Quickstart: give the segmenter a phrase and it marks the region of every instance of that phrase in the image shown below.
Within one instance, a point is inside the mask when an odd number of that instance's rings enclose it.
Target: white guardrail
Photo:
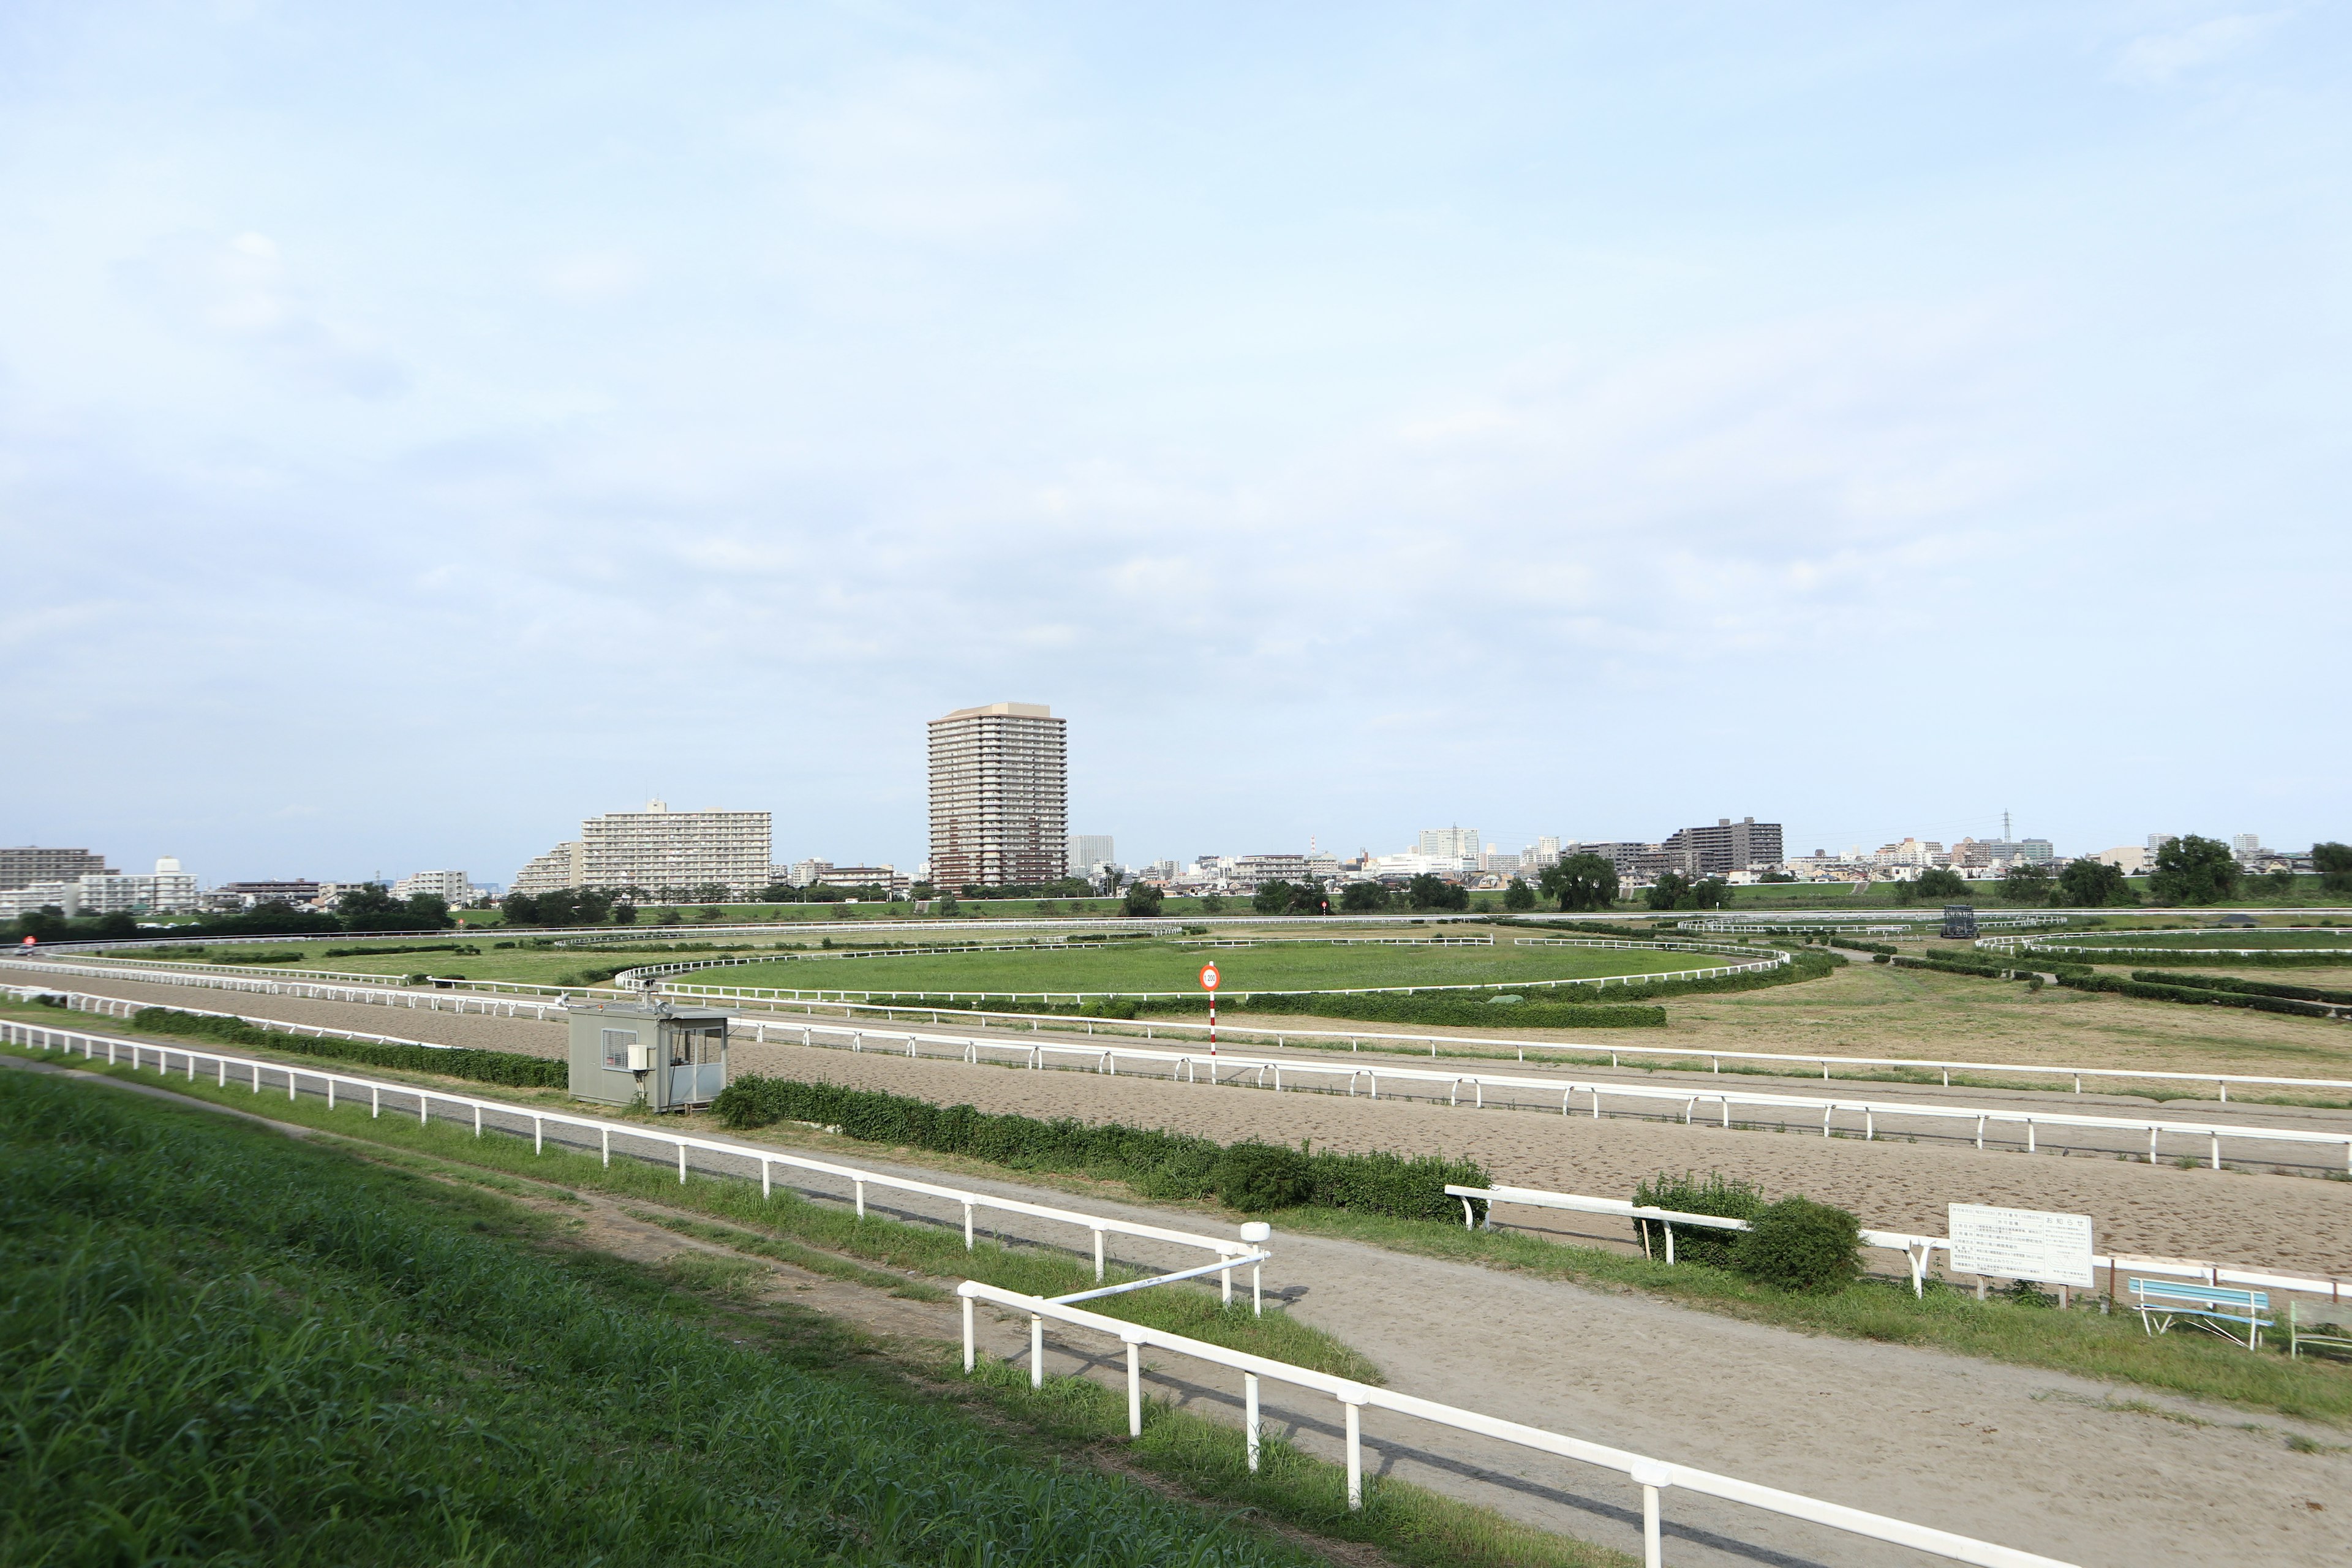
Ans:
[[[2352,1281],[2240,1268],[2203,1260],[2136,1255],[2117,1255],[2093,1260],[2112,1272],[2117,1267],[2200,1280],[2211,1285],[2248,1286],[2325,1296],[2340,1305]],[[1735,1229],[1747,1229],[1747,1221],[1636,1206],[1629,1201],[1502,1186],[1486,1189],[1446,1187],[1456,1198],[1513,1203],[1626,1217]],[[436,1050],[462,1049],[446,1044],[205,1009],[177,1008],[193,1016],[226,1018],[293,1036],[343,1039]],[[9,985],[0,989],[17,1001],[41,994],[62,996],[69,1009],[126,1019],[146,1004],[92,994],[48,992],[46,988]],[[1927,1258],[1914,1248],[1949,1248],[1948,1239],[1864,1228],[1864,1245],[1901,1251],[1911,1258],[1915,1291],[1921,1288]],[[1664,1228],[1665,1262],[1675,1261],[1671,1225]],[[1464,1203],[1465,1226],[1475,1221],[1469,1203]]]
[[[963,1304],[964,1367],[977,1364],[973,1303],[983,1300],[1117,1337],[1127,1346],[1131,1436],[1141,1431],[1140,1348],[1148,1345],[1241,1371],[1248,1380],[1246,1440],[1253,1469],[1260,1448],[1255,1384],[1265,1377],[1332,1395],[1346,1408],[1349,1507],[1360,1509],[1363,1494],[1360,1413],[1367,1406],[1622,1472],[1643,1489],[1645,1563],[1663,1568],[1660,1490],[1675,1487],[1987,1568],[2073,1568],[2057,1560],[1568,1436],[1104,1316],[1070,1302],[1031,1297],[966,1279],[957,1289]],[[614,1135],[676,1148],[680,1183],[687,1181],[688,1151],[758,1163],[764,1197],[778,1167],[828,1175],[849,1183],[861,1217],[867,1186],[924,1195],[961,1204],[967,1247],[974,1245],[974,1210],[983,1208],[1069,1224],[1092,1232],[1097,1281],[1104,1278],[1106,1233],[1199,1247],[1217,1259],[1183,1276],[1223,1272],[1224,1300],[1232,1300],[1232,1268],[1259,1268],[1269,1257],[1256,1237],[1240,1242],[1071,1211],[756,1148],[318,1068],[0,1019],[0,1041],[38,1048],[75,1050],[93,1061],[103,1046],[109,1063],[142,1068],[152,1052],[159,1073],[169,1075],[172,1057],[183,1058],[192,1079],[200,1061],[215,1065],[217,1087],[226,1087],[232,1068],[259,1094],[269,1076],[282,1077],[290,1100],[306,1079],[322,1089],[331,1109],[339,1086],[365,1090],[376,1116],[387,1094],[415,1100],[420,1122],[428,1121],[436,1105],[471,1110],[476,1135],[484,1132],[483,1110],[530,1121],[535,1151],[542,1150],[549,1125],[597,1134],[604,1162],[609,1165]],[[1181,1276],[1165,1275],[1138,1284],[1165,1283]]]
[[[1572,978],[1314,989],[1260,987],[1266,994],[1412,994],[1464,991],[1558,989],[1562,986],[1605,986],[1709,979],[1787,967],[1795,961],[1788,952],[1716,944],[1593,938],[1517,938],[1517,944],[1711,953],[1746,958],[1749,962],[1686,970]],[[681,989],[679,994],[766,1000],[872,1000],[873,996],[941,995],[950,999],[1055,1001],[1198,999],[1199,991],[1077,991],[1066,989],[1006,992],[953,989],[934,993],[813,988],[705,986]],[[805,961],[806,954],[771,953],[684,961],[631,968],[614,976],[622,984],[718,968]],[[869,958],[924,955],[920,949],[897,949],[863,952],[819,954],[824,958]],[[1246,1005],[1252,991],[1239,990],[1225,994],[1237,1005]],[[1084,951],[1066,947],[1042,951]]]
[[[1219,1033],[1227,1037],[1272,1038],[1279,1049],[1292,1040],[1321,1042],[1425,1047],[1433,1059],[1444,1047],[1512,1053],[1524,1065],[1530,1050],[1607,1058],[1615,1068],[1628,1057],[1706,1062],[1718,1076],[1725,1063],[1804,1066],[1829,1082],[1834,1070],[1937,1072],[1947,1088],[1953,1073],[1983,1072],[2067,1079],[2079,1095],[2086,1079],[2214,1084],[2224,1104],[2232,1086],[2340,1093],[2352,1090],[2352,1079],[1979,1061],[1732,1051],[1709,1047],[1543,1042],[1496,1037],[1403,1034],[1367,1029],[1320,1029],[1220,1022]],[[560,987],[497,981],[436,981],[432,991],[390,986],[384,975],[352,975],[311,981],[273,973],[226,974],[210,968],[191,972],[0,958],[0,971],[34,974],[58,974],[202,987],[358,1004],[542,1019],[563,1012],[568,997],[635,995],[611,987]],[[991,1024],[1081,1031],[1090,1038],[1126,1027],[1153,1040],[1158,1033],[1206,1035],[1207,1024],[1174,1019],[1124,1020],[914,1005],[774,999],[761,1002],[770,1011],[794,1009],[810,1017],[817,1007],[840,1008],[842,1016],[878,1013],[887,1023],[907,1015],[940,1022],[965,1020],[984,1030]],[[687,998],[700,995],[701,987],[664,987],[666,993]]]
[[[945,1036],[804,1019],[790,1023],[736,1018],[730,1035],[750,1034],[754,1044],[797,1031],[803,1046],[818,1046],[820,1036],[845,1037],[846,1048],[862,1053],[867,1040],[900,1042],[908,1057],[950,1057],[977,1065],[985,1050],[1041,1070],[1050,1057],[1076,1058],[1113,1077],[1121,1059],[1168,1067],[1169,1076],[1197,1083],[1203,1064],[1213,1085],[1255,1075],[1256,1086],[1281,1090],[1286,1071],[1294,1079],[1343,1079],[1352,1098],[1360,1080],[1370,1099],[1378,1100],[1381,1077],[1413,1085],[1445,1086],[1448,1104],[1457,1104],[1461,1087],[1473,1088],[1475,1106],[1482,1108],[1487,1089],[1560,1094],[1562,1115],[1573,1113],[1575,1096],[1587,1096],[1593,1118],[1602,1116],[1604,1097],[1651,1106],[1681,1106],[1685,1125],[1694,1122],[1698,1106],[1712,1103],[1727,1128],[1736,1106],[1821,1113],[1824,1137],[1834,1135],[1838,1113],[1861,1116],[1864,1141],[1874,1141],[1878,1119],[1909,1117],[1974,1123],[1973,1144],[1983,1149],[1990,1126],[2022,1128],[2025,1152],[2037,1152],[2040,1130],[2053,1127],[2147,1133],[2151,1164],[2160,1160],[2162,1135],[2205,1139],[2210,1167],[2220,1169],[2223,1138],[2344,1147],[2347,1170],[2352,1170],[2352,1135],[2225,1124],[2063,1113],[2002,1107],[1927,1105],[1877,1100],[1544,1079],[1277,1058],[1168,1051],[1112,1044],[1049,1039],[1034,1030],[1024,1037]],[[285,1027],[275,1020],[247,1019],[266,1027]]]
[[[1983,1568],[2068,1568],[2058,1560],[1677,1464],[1397,1392],[969,1280],[957,1287],[963,1304],[963,1366],[968,1373],[977,1366],[974,1304],[983,1301],[1067,1325],[1116,1338],[1125,1348],[1129,1436],[1139,1438],[1142,1429],[1141,1351],[1147,1347],[1174,1352],[1243,1374],[1245,1442],[1250,1468],[1256,1469],[1261,1444],[1258,1384],[1266,1378],[1331,1397],[1340,1405],[1345,1426],[1348,1507],[1353,1511],[1363,1505],[1362,1413],[1368,1407],[1621,1473],[1641,1489],[1645,1568],[1663,1568],[1662,1492],[1675,1487]]]
[[[1473,1202],[1489,1205],[1482,1222],[1491,1228],[1493,1205],[1510,1204],[1657,1222],[1664,1232],[1664,1262],[1675,1263],[1674,1225],[1742,1231],[1751,1228],[1750,1221],[1633,1205],[1631,1201],[1500,1185],[1485,1188],[1448,1184],[1444,1192],[1463,1202],[1465,1228],[1475,1228],[1481,1222]],[[2114,1274],[2120,1268],[2195,1279],[2215,1286],[2246,1286],[2313,1295],[2341,1305],[2352,1290],[2352,1282],[2322,1276],[2299,1276],[2223,1265],[2206,1260],[2134,1255],[2093,1255],[2092,1266],[2108,1270],[2112,1297]],[[1924,1294],[1925,1273],[1935,1249],[1952,1252],[1949,1238],[1865,1227],[1860,1233],[1863,1245],[1906,1254],[1916,1295]]]
[[[198,1061],[215,1065],[217,1088],[227,1088],[233,1069],[258,1096],[268,1079],[282,1079],[289,1101],[307,1081],[334,1108],[339,1088],[366,1091],[373,1115],[381,1116],[385,1097],[414,1101],[419,1124],[428,1123],[435,1110],[471,1110],[473,1132],[483,1134],[485,1111],[530,1121],[535,1152],[542,1152],[548,1127],[595,1134],[604,1163],[610,1166],[614,1138],[675,1149],[679,1183],[687,1182],[688,1152],[757,1164],[763,1198],[772,1196],[772,1177],[778,1168],[829,1175],[849,1184],[856,1214],[864,1218],[868,1187],[919,1194],[961,1205],[966,1248],[975,1245],[974,1211],[992,1210],[1062,1223],[1091,1231],[1097,1280],[1105,1278],[1105,1235],[1113,1234],[1199,1248],[1220,1258],[1207,1271],[1224,1268],[1223,1299],[1232,1300],[1231,1268],[1249,1264],[1261,1248],[1244,1242],[1054,1207],[746,1145],[429,1088],[306,1065],[266,1060],[184,1045],[142,1041],[12,1020],[0,1020],[0,1043],[79,1053],[94,1061],[102,1048],[107,1063],[142,1068],[152,1056],[159,1073],[169,1076],[172,1058],[184,1058],[187,1079],[195,1079]]]
[[[1715,1104],[1727,1129],[1736,1107],[1821,1113],[1823,1137],[1833,1136],[1837,1112],[1861,1117],[1864,1141],[1874,1141],[1878,1119],[1973,1122],[1975,1146],[1983,1148],[1989,1126],[2021,1128],[2025,1152],[2036,1152],[2039,1130],[2067,1128],[2147,1133],[2151,1164],[2158,1161],[2160,1136],[2192,1137],[2210,1142],[2210,1164],[2220,1170],[2223,1139],[2342,1148],[2347,1171],[2352,1171],[2352,1133],[2321,1132],[2244,1125],[2067,1113],[2008,1107],[1947,1105],[1641,1085],[1362,1065],[1359,1062],[1173,1052],[1116,1045],[1053,1040],[1039,1035],[1004,1040],[930,1035],[849,1025],[823,1026],[812,1019],[795,1025],[753,1024],[755,1040],[764,1041],[767,1029],[801,1030],[803,1045],[815,1045],[818,1033],[850,1036],[849,1048],[861,1052],[867,1039],[902,1042],[910,1059],[929,1044],[977,1066],[984,1050],[1027,1058],[1022,1065],[1043,1070],[1049,1056],[1088,1058],[1097,1071],[1117,1076],[1120,1060],[1166,1067],[1169,1079],[1196,1083],[1204,1066],[1211,1084],[1228,1083],[1253,1073],[1258,1085],[1281,1091],[1286,1072],[1296,1079],[1345,1079],[1348,1095],[1355,1095],[1360,1079],[1372,1100],[1380,1099],[1380,1079],[1446,1087],[1448,1104],[1457,1104],[1461,1087],[1473,1088],[1475,1105],[1482,1108],[1486,1090],[1558,1094],[1562,1115],[1574,1114],[1576,1097],[1587,1097],[1593,1119],[1601,1117],[1603,1098],[1681,1106],[1685,1125],[1693,1122],[1699,1106]]]

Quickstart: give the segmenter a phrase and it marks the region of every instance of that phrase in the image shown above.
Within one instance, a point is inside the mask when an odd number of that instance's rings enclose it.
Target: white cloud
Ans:
[[[184,235],[156,243],[144,256],[118,268],[118,278],[176,326],[235,346],[251,362],[309,390],[327,390],[371,400],[397,395],[408,386],[408,374],[402,363],[362,331],[331,318],[310,300],[274,239],[247,230],[225,240]]]
[[[2142,35],[2125,47],[2116,64],[2116,74],[2124,79],[2152,85],[2166,85],[2183,74],[2217,62],[2252,45],[2285,17],[2286,12],[2273,12],[2220,16],[2174,31]]]

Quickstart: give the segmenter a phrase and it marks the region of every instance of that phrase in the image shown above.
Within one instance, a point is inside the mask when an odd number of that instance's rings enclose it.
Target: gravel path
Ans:
[[[1396,1389],[1752,1480],[2012,1544],[2096,1568],[2181,1561],[2329,1565],[2342,1562],[2340,1510],[2352,1493],[2352,1460],[2340,1450],[2296,1453],[2284,1446],[2292,1431],[2334,1446],[2343,1435],[2075,1378],[1903,1347],[1806,1336],[1624,1295],[1318,1237],[1277,1236],[1268,1291],[1373,1358]],[[1787,1138],[1468,1110],[990,1069],[779,1047],[780,1062],[804,1073],[1024,1109],[1052,1100],[1084,1113],[1163,1107],[1163,1121],[1316,1135],[1320,1143],[1450,1148],[1497,1139],[1591,1152],[1627,1136],[1787,1146]],[[1366,1423],[1371,1472],[1406,1477],[1589,1539],[1629,1549],[1636,1542],[1638,1497],[1616,1477],[1372,1413]],[[1911,1564],[1915,1554],[1671,1490],[1664,1500],[1675,1564]],[[1834,1142],[1812,1152],[1895,1165],[1924,1155],[1980,1168],[2126,1174],[2179,1192],[2250,1190],[2247,1183],[2318,1188],[2322,1184],[2120,1167]],[[1239,1380],[1161,1355],[1152,1372],[1155,1392],[1230,1419]],[[1338,1455],[1336,1408],[1268,1390],[1269,1422],[1312,1451]],[[964,1176],[954,1184],[1196,1229],[1202,1218]],[[1053,1365],[1117,1375],[1117,1348],[1056,1335]],[[1066,1227],[1005,1224],[1013,1237],[1068,1246]],[[855,1163],[933,1180],[939,1173],[860,1154]],[[990,1342],[1018,1347],[1017,1331],[995,1323]],[[1169,1261],[1150,1248],[1120,1247],[1136,1261]],[[1565,1167],[1592,1186],[1591,1165]],[[697,1160],[706,1171],[740,1161]],[[929,1217],[960,1222],[944,1205]]]

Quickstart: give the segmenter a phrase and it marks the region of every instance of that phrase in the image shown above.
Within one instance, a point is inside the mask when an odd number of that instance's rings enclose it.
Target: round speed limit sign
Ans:
[[[1215,991],[1220,983],[1220,974],[1214,964],[1211,963],[1203,966],[1199,976],[1201,985],[1205,989],[1212,992]]]

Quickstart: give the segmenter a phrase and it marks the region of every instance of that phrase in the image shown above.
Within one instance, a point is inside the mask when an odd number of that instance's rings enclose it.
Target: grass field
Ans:
[[[1213,958],[1224,978],[1224,991],[1338,989],[1402,985],[1480,984],[1672,972],[1737,961],[1717,955],[1639,950],[1515,947],[1506,936],[1490,949],[1292,944],[1223,950],[1153,939],[1093,946],[914,956],[796,959],[714,969],[685,978],[716,985],[891,992],[1180,991],[1197,994],[1199,968]],[[244,949],[216,945],[206,957],[249,965],[253,952],[300,953],[299,961],[267,966],[395,976],[416,973],[560,985],[586,972],[761,951],[773,943],[715,946],[711,953],[498,947],[476,941],[479,952],[439,952],[326,957],[327,948],[354,945],[343,939]]]
[[[887,994],[1168,992],[1199,994],[1198,971],[1213,959],[1223,977],[1219,994],[1423,985],[1484,985],[1680,971],[1736,961],[1713,955],[1636,950],[1512,947],[1423,948],[1301,943],[1229,949],[1153,942],[1027,952],[776,962],[716,969],[688,978],[713,985],[864,991]]]
[[[1013,1442],[868,1359],[842,1330],[728,1311],[636,1265],[548,1245],[552,1226],[504,1202],[190,1111],[11,1072],[0,1081],[0,1262],[12,1284],[0,1321],[0,1410],[11,1462],[0,1469],[0,1558],[15,1563],[194,1561],[257,1563],[759,1563],[1070,1562],[1108,1564],[1303,1564],[1307,1554],[1270,1535]]]

